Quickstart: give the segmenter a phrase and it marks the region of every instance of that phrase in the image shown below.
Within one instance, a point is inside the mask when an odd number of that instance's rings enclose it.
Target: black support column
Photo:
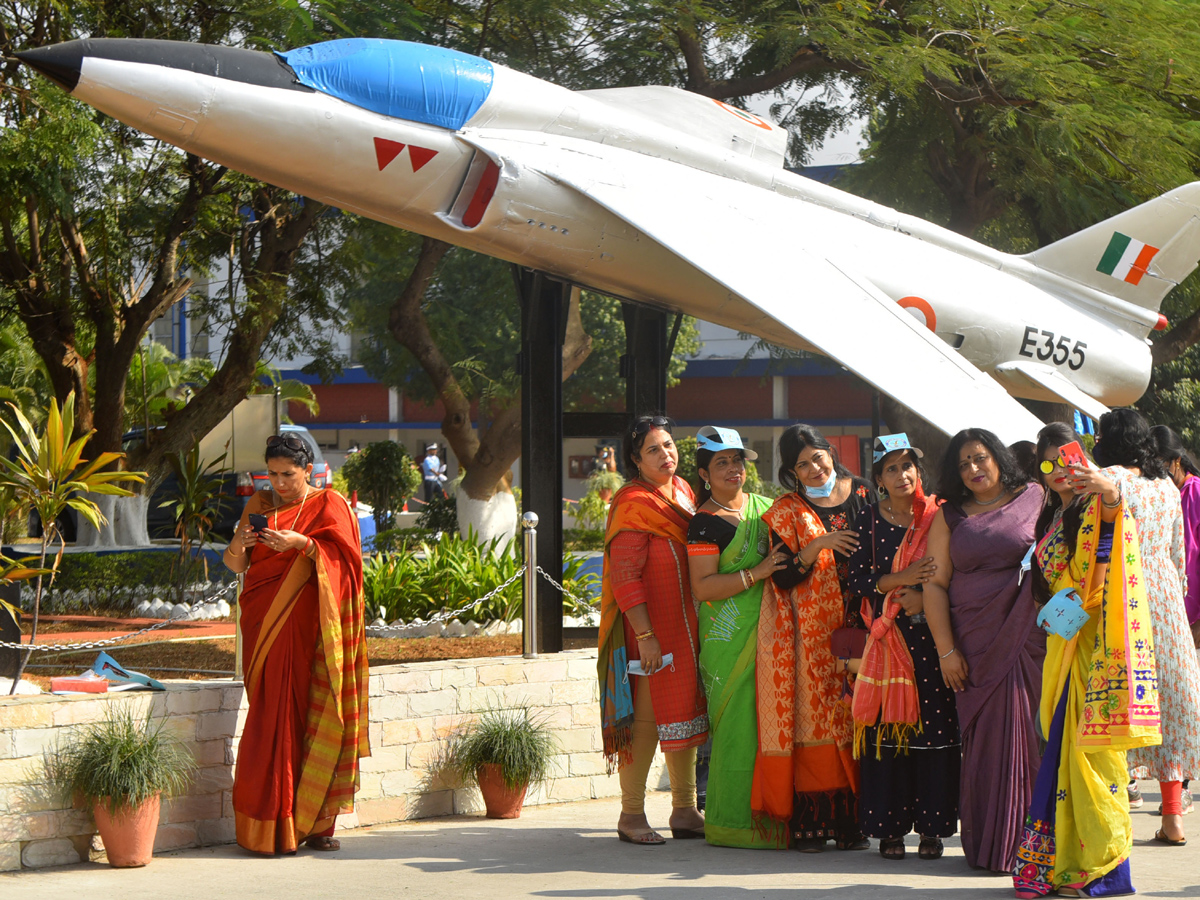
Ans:
[[[668,333],[669,313],[635,303],[623,302],[622,308],[626,334],[626,353],[621,359],[621,375],[627,380],[626,409],[629,417],[666,412],[666,381],[674,334],[677,333],[678,325]]]
[[[522,306],[522,347],[520,359],[522,386],[522,446],[521,465],[522,512],[533,511],[539,516],[537,535],[537,555],[539,566],[559,580],[562,572],[562,487],[563,459],[562,352],[571,287],[541,273],[519,268],[515,270]],[[562,651],[562,598],[559,591],[539,576],[537,594],[538,652],[553,653]]]

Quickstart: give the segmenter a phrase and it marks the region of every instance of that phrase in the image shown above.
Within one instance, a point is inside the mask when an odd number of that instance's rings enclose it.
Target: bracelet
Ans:
[[[310,536],[306,538],[306,542],[302,551],[303,555],[308,555],[308,552],[313,543],[313,539]]]
[[[811,564],[806,564],[802,558],[802,553],[798,552],[795,556],[795,562],[801,572],[807,571],[811,566]]]
[[[639,643],[654,637],[655,635],[654,631],[651,629],[645,632],[635,635],[635,639]]]
[[[747,572],[749,579],[749,583],[751,587],[755,584],[755,577],[752,570],[741,570]]]
[[[227,547],[227,552],[232,556],[236,558],[241,558],[246,555],[244,551],[241,553],[235,553],[232,548],[230,543]]]
[[[1119,490],[1117,501],[1111,504],[1101,496],[1101,500],[1102,504],[1105,508],[1114,509],[1119,507],[1123,500],[1123,493]]]
[[[746,576],[746,570],[739,570],[738,573],[741,579],[741,582],[744,590],[748,589],[750,585],[747,583]]]
[[[945,659],[956,651],[956,647],[952,647],[951,649],[944,654],[939,654],[939,659]]]
[[[889,592],[885,590],[880,587],[879,580],[877,580],[875,584],[875,590],[878,594],[885,595],[889,593]]]

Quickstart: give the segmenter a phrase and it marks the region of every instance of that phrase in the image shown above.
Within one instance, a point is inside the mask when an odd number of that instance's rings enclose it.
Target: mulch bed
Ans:
[[[103,648],[122,666],[156,677],[177,679],[204,680],[231,676],[235,663],[235,641],[232,637],[198,641],[178,640],[159,640],[141,644],[154,633],[138,640],[139,646]],[[409,662],[519,655],[522,651],[522,635],[503,635],[492,637],[478,636],[454,638],[415,638],[401,639],[367,638],[368,658],[372,667]],[[70,654],[56,653],[39,653],[31,663],[37,667],[27,671],[27,678],[47,690],[51,676],[76,674],[91,666],[97,650]],[[103,630],[112,630],[111,624],[106,624]],[[76,632],[84,629],[73,627],[71,631]]]

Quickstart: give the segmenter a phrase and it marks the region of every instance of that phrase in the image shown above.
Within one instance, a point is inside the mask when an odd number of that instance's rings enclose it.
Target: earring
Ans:
[[[711,491],[711,486],[709,482],[705,481],[704,486],[705,490],[710,491]]]

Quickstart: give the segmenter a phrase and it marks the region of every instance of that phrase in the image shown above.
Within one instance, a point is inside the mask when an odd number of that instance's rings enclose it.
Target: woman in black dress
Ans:
[[[904,836],[914,829],[920,836],[919,857],[934,860],[943,854],[941,838],[953,835],[957,829],[960,745],[954,694],[942,678],[936,646],[922,611],[922,586],[934,573],[934,562],[919,545],[901,558],[896,557],[903,541],[929,532],[914,524],[914,502],[920,496],[921,513],[931,519],[937,500],[921,491],[920,450],[910,446],[906,435],[887,435],[876,439],[872,475],[884,499],[861,510],[853,527],[859,534],[860,546],[849,559],[848,605],[858,604],[865,620],[876,621],[883,613],[889,591],[905,611],[895,616],[894,624],[911,659],[920,720],[916,729],[881,726],[874,715],[857,740],[861,780],[859,802],[860,826],[866,835],[880,839],[880,854],[889,859],[905,858]],[[899,566],[905,557],[909,561],[893,575],[893,563]]]

